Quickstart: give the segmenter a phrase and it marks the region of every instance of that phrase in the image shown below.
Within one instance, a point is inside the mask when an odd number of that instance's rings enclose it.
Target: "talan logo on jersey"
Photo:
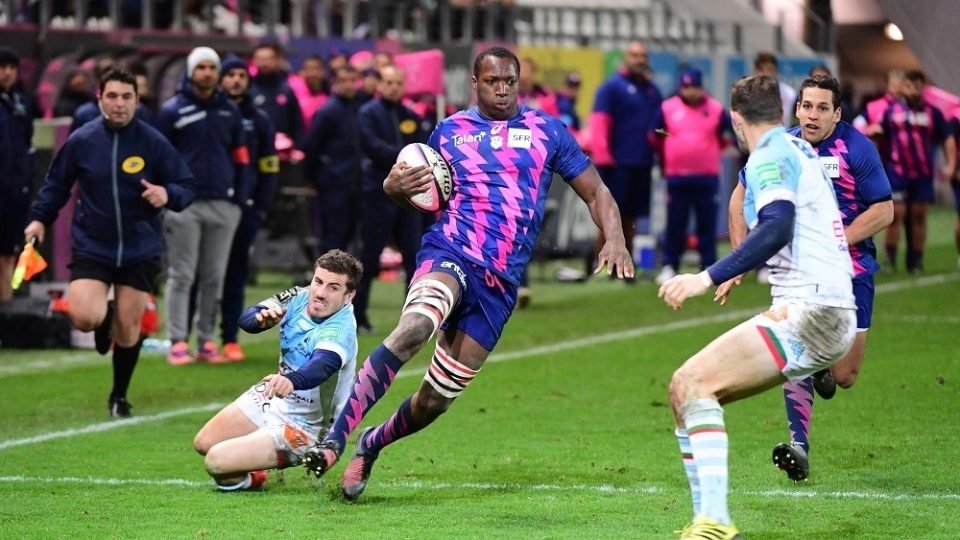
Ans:
[[[481,132],[477,134],[457,135],[453,135],[452,140],[455,146],[459,146],[463,144],[478,144],[485,138],[486,134],[485,132]]]
[[[840,178],[840,160],[838,156],[826,156],[820,158],[820,163],[830,179]]]
[[[532,131],[528,129],[512,128],[508,130],[508,147],[513,148],[517,148],[530,149],[532,142]]]
[[[124,160],[121,165],[121,169],[128,174],[135,174],[141,172],[145,166],[145,162],[143,158],[139,156],[131,156]]]
[[[760,189],[766,189],[769,187],[782,184],[782,181],[778,165],[774,162],[767,162],[760,165],[756,168],[757,177]]]

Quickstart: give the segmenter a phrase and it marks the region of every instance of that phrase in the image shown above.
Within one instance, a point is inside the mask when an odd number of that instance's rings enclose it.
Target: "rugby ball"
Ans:
[[[450,166],[438,152],[428,145],[421,143],[413,143],[404,147],[397,156],[397,163],[404,163],[409,166],[414,167],[425,165],[432,169],[434,180],[427,191],[408,196],[408,201],[416,208],[426,213],[436,212],[445,206],[452,193],[453,184]]]

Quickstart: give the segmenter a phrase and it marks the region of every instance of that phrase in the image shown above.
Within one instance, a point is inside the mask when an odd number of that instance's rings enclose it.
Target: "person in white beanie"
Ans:
[[[157,116],[156,127],[172,142],[189,166],[196,179],[196,199],[188,211],[166,215],[165,232],[168,247],[168,277],[166,293],[169,337],[172,343],[168,356],[168,363],[179,365],[200,361],[220,363],[225,360],[213,340],[231,244],[241,216],[241,203],[248,198],[249,180],[249,153],[245,143],[242,114],[228,96],[218,90],[221,63],[219,55],[210,47],[197,47],[187,56],[187,70],[176,95],[163,104]],[[188,344],[189,330],[189,297],[195,280],[197,284],[196,320],[197,348],[196,357],[191,352]]]

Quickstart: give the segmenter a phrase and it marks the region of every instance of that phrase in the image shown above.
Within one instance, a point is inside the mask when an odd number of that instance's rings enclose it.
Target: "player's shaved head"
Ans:
[[[519,74],[521,70],[520,62],[518,58],[513,52],[506,48],[501,46],[494,46],[483,51],[476,57],[473,68],[473,76],[477,78],[480,73],[483,62],[487,57],[493,57],[510,60],[515,64],[517,73]]]

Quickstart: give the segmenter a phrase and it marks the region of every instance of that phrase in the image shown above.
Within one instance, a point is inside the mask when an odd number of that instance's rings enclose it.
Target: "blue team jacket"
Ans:
[[[53,161],[30,211],[30,219],[50,225],[69,198],[74,182],[79,183],[79,197],[72,224],[73,252],[118,267],[162,254],[164,247],[161,213],[140,196],[144,189],[141,179],[166,187],[169,199],[166,208],[177,212],[188,206],[194,198],[193,178],[183,159],[161,133],[138,119],[118,130],[112,128],[101,117],[82,126],[70,136]]]
[[[401,149],[408,144],[418,142],[425,144],[427,137],[421,127],[422,119],[414,112],[400,103],[392,103],[381,98],[376,98],[364,104],[360,109],[358,119],[361,145],[365,154],[362,163],[364,191],[372,190],[382,193],[382,184],[396,160]]]
[[[183,77],[177,94],[165,102],[157,114],[154,125],[172,143],[189,167],[195,179],[196,199],[226,199],[242,205],[248,198],[247,190],[254,184],[249,178],[249,153],[246,146],[241,110],[223,93],[217,90],[208,100],[201,100],[194,92],[189,81]]]
[[[33,119],[28,98],[17,90],[6,93],[0,92],[0,196],[9,197],[16,195],[27,197],[33,182],[33,153],[32,149]]]
[[[348,101],[336,95],[332,95],[325,105],[314,114],[310,130],[302,147],[305,154],[304,167],[309,179],[313,180],[320,188],[336,188],[359,192],[361,183],[361,159],[362,153],[358,123],[358,114],[359,104],[356,99]]]
[[[276,131],[272,122],[266,112],[254,105],[248,93],[239,105],[243,118],[243,124],[247,146],[249,150],[251,166],[254,172],[248,179],[254,183],[243,190],[249,194],[249,198],[244,205],[244,210],[254,210],[262,214],[269,211],[276,190],[279,167],[279,159],[274,143]]]

